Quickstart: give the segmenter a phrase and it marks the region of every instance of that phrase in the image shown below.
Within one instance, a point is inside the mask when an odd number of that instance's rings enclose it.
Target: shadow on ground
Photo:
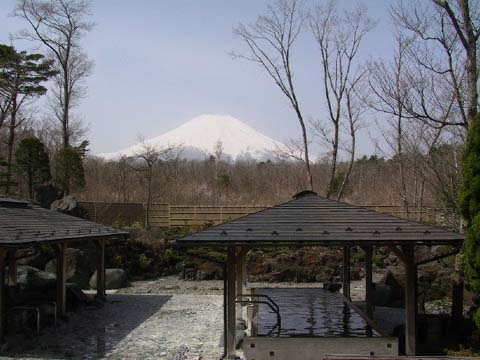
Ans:
[[[118,343],[145,321],[160,310],[172,297],[168,295],[135,295],[115,294],[109,295],[103,308],[93,307],[86,307],[70,316],[68,320],[59,322],[57,331],[52,327],[44,330],[40,336],[29,339],[9,339],[15,343],[2,355],[15,357],[61,359],[69,358],[94,359],[100,358],[116,347]]]

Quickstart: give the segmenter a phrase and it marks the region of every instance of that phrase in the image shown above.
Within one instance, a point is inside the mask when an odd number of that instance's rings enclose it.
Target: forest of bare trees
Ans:
[[[254,22],[236,25],[233,36],[238,43],[231,57],[258,65],[285,97],[299,128],[298,138],[290,141],[291,152],[282,156],[284,160],[268,162],[229,162],[215,155],[203,161],[186,161],[175,155],[165,156],[171,149],[148,149],[134,157],[108,162],[88,154],[87,134],[76,109],[86,92],[85,79],[91,74],[93,65],[79,42],[95,25],[90,21],[91,2],[83,0],[19,0],[12,14],[23,21],[25,28],[14,33],[13,39],[29,40],[42,54],[37,55],[51,68],[38,80],[39,90],[19,111],[12,111],[12,94],[5,82],[1,82],[1,150],[8,174],[6,182],[8,192],[19,197],[35,197],[34,187],[54,186],[60,195],[73,192],[80,199],[102,201],[191,204],[273,204],[287,199],[297,191],[310,188],[327,197],[358,204],[401,205],[408,212],[428,206],[447,208],[459,219],[460,215],[457,203],[462,171],[461,160],[467,132],[478,105],[478,73],[477,54],[479,27],[479,3],[475,0],[409,2],[393,1],[389,11],[394,33],[391,56],[374,54],[367,60],[358,55],[377,22],[363,5],[340,9],[336,1],[275,0]],[[302,85],[296,77],[298,57],[313,56],[318,63],[318,101],[326,110],[316,114],[307,114],[301,97]],[[20,140],[37,137],[45,148],[52,174],[36,173],[29,162],[16,164],[15,154]],[[361,158],[357,155],[359,131],[373,129],[376,154]],[[296,45],[301,37],[310,37],[312,53],[300,52]],[[313,146],[322,148],[324,156],[314,162],[310,153]],[[34,101],[47,93],[43,111],[36,108]],[[9,72],[8,62],[2,61],[2,77]],[[21,147],[20,155],[29,153]],[[29,156],[17,157],[23,161]]]

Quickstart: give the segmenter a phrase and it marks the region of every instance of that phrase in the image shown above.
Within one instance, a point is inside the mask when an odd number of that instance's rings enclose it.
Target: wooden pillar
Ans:
[[[104,300],[106,296],[105,275],[105,240],[101,239],[96,242],[97,253],[96,256],[97,257],[96,261],[97,277],[97,292],[96,296],[100,299]]]
[[[236,295],[246,294],[246,256],[247,250],[244,247],[237,249],[236,268]],[[243,319],[243,307],[241,303],[237,303],[236,311],[236,315],[238,319]]]
[[[17,282],[17,266],[16,253],[16,249],[10,249],[8,252],[8,281],[8,286],[16,286]]]
[[[57,281],[56,288],[57,296],[56,294],[57,310],[57,317],[64,317],[66,314],[66,246],[66,242],[63,242],[56,244],[56,254],[57,276]]]
[[[235,304],[236,296],[236,276],[235,272],[236,268],[236,259],[235,248],[229,246],[227,257],[227,326],[227,340],[226,359],[235,359],[236,357],[236,302]]]
[[[6,329],[6,298],[5,277],[5,262],[8,251],[4,248],[0,248],[0,343],[3,343],[4,341]]]
[[[415,263],[414,250],[414,246],[404,246],[403,250],[405,261],[405,273],[406,277],[405,292],[405,305],[406,317],[405,328],[406,332],[405,337],[405,347],[407,356],[416,356],[416,340],[417,326],[416,322],[417,318],[417,268]]]
[[[362,248],[366,253],[365,260],[366,267],[365,268],[365,294],[366,314],[369,319],[374,319],[374,310],[373,287],[373,250],[372,246],[366,246]],[[371,326],[367,325],[366,329],[366,333],[367,337],[371,337],[373,334],[373,330]]]
[[[460,324],[463,320],[463,316],[464,294],[464,282],[463,277],[461,256],[457,255],[455,257],[455,264],[452,289],[452,294],[451,315],[452,321],[456,324]]]
[[[349,301],[350,299],[350,246],[344,246],[343,251],[343,294]]]
[[[374,316],[374,296],[373,291],[374,293],[373,284],[373,250],[372,246],[367,246],[363,248],[366,254],[365,260],[366,262],[366,269],[365,273],[366,275],[365,282],[366,296],[365,294],[366,310],[366,315],[372,320]]]

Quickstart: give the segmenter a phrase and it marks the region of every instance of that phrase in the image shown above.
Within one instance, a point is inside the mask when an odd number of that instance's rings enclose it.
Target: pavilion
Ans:
[[[364,208],[324,198],[311,191],[304,191],[295,195],[292,200],[281,204],[193,234],[176,240],[179,246],[192,247],[221,247],[227,249],[227,271],[225,293],[226,304],[225,329],[226,344],[225,359],[236,359],[236,322],[239,298],[245,293],[246,281],[245,257],[248,250],[260,247],[309,246],[342,247],[344,252],[343,265],[343,294],[346,299],[350,299],[350,250],[354,245],[363,248],[366,253],[366,316],[373,321],[373,305],[372,256],[374,247],[389,247],[404,265],[406,278],[405,295],[405,350],[407,355],[416,355],[417,323],[417,267],[420,263],[415,260],[415,248],[424,246],[448,245],[457,250],[462,246],[464,235],[436,227],[395,217]],[[429,260],[421,260],[422,264]]]
[[[10,199],[0,199],[0,342],[3,342],[6,326],[6,297],[5,270],[8,263],[8,285],[16,285],[17,271],[17,254],[19,250],[37,246],[43,244],[49,244],[55,247],[57,264],[56,285],[56,302],[57,316],[61,317],[66,315],[66,250],[69,242],[90,241],[95,242],[97,249],[96,259],[97,275],[97,297],[105,298],[105,241],[113,239],[124,239],[129,236],[127,232],[116,229],[51,210],[45,209],[27,202]]]

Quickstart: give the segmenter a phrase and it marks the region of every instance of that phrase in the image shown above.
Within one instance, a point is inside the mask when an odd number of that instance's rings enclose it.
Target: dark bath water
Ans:
[[[319,288],[258,288],[254,293],[268,295],[279,306],[282,324],[280,336],[302,336],[365,337],[367,332],[367,323],[358,313],[345,302],[342,295]],[[276,315],[268,306],[260,304],[257,319],[258,336],[265,336],[269,335],[274,336],[278,334]],[[380,335],[373,330],[373,337]]]

